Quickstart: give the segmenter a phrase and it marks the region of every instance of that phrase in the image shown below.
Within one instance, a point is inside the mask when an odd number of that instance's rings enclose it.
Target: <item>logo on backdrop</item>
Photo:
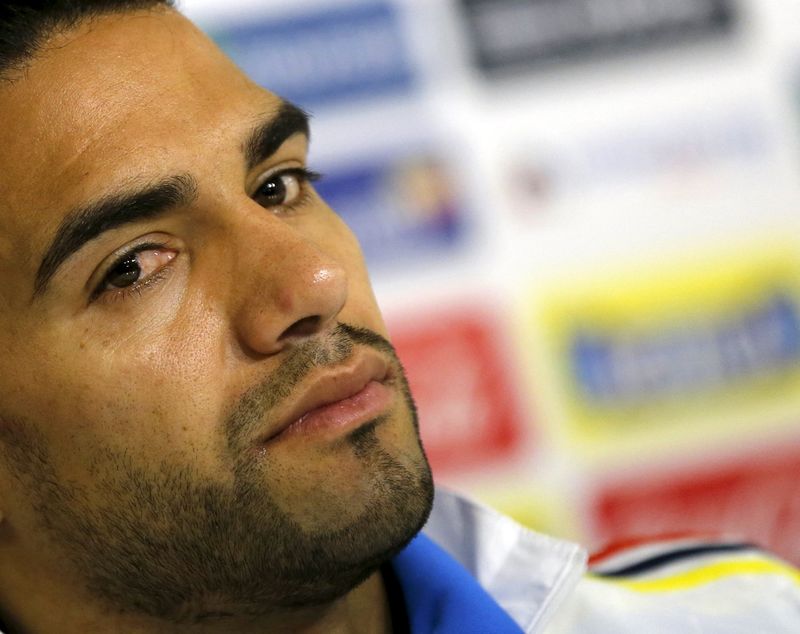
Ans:
[[[406,370],[419,412],[421,434],[434,474],[438,476],[471,470],[476,471],[508,464],[511,457],[519,453],[521,440],[531,432],[523,432],[524,420],[517,397],[518,391],[508,360],[504,356],[496,322],[477,311],[459,310],[441,314],[425,314],[414,320],[405,319],[390,329],[393,343]]]
[[[774,145],[774,136],[762,114],[750,106],[738,106],[710,113],[696,112],[667,117],[662,116],[643,124],[630,124],[615,130],[605,130],[572,139],[524,139],[524,132],[507,141],[507,145],[516,148],[507,183],[512,203],[521,216],[529,216],[559,204],[572,209],[576,206],[570,198],[580,196],[582,206],[590,196],[646,186],[659,188],[655,196],[663,198],[684,189],[696,197],[698,185],[707,180],[712,187],[718,181],[720,168],[734,168],[735,175],[723,180],[728,188],[744,169],[747,175],[766,161]]]
[[[555,290],[531,315],[546,331],[547,367],[552,369],[565,409],[565,428],[587,446],[599,447],[604,440],[615,445],[656,433],[668,444],[681,435],[693,437],[738,429],[749,430],[762,428],[769,410],[772,424],[778,411],[795,411],[800,402],[800,262],[793,247],[775,245],[770,249],[755,246],[688,265],[675,261],[648,273],[630,272]]]
[[[744,383],[778,377],[797,368],[800,361],[800,310],[796,299],[776,290],[751,306],[742,306],[731,312],[700,321],[655,327],[638,332],[593,330],[589,328],[575,333],[571,347],[569,364],[573,371],[573,378],[583,399],[597,407],[631,407],[662,399],[682,397],[728,389]]]
[[[509,74],[554,62],[591,60],[599,56],[652,49],[730,33],[735,26],[736,16],[732,0],[460,0],[472,44],[474,62],[488,77]]]
[[[659,474],[638,474],[626,481],[607,485],[595,495],[591,507],[591,518],[595,540],[606,543],[635,535],[644,536],[686,531],[698,533],[735,534],[762,544],[796,564],[800,564],[800,505],[797,500],[797,475],[800,471],[800,446],[776,446],[734,462],[722,465],[688,467],[679,463],[675,472]]]
[[[466,220],[443,162],[429,154],[422,153],[402,156],[387,156],[364,161],[348,167],[325,170],[325,176],[315,187],[325,200],[345,221],[359,238],[368,264],[379,266],[412,262],[420,256],[432,256],[450,249],[459,243],[465,232]]]
[[[413,83],[413,74],[403,32],[394,6],[386,1],[360,4],[281,16],[266,17],[253,23],[243,24],[212,33],[216,41],[253,80],[272,91],[304,107],[315,107],[331,103],[384,95],[394,95],[411,90]]]

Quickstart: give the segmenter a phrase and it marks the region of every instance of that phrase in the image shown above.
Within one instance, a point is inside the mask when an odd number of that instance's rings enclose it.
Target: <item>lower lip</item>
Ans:
[[[383,415],[392,403],[393,395],[391,389],[382,383],[372,380],[362,390],[347,398],[311,410],[295,421],[273,439],[277,440],[285,437],[325,434],[331,433],[337,435],[350,431],[371,420]]]

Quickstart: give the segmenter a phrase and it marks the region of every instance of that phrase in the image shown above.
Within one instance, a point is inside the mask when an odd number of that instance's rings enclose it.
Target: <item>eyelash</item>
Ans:
[[[162,250],[171,248],[167,242],[147,242],[128,250],[119,256],[107,269],[100,282],[90,295],[89,304],[99,299],[103,301],[111,301],[123,300],[134,295],[141,295],[143,291],[148,290],[156,285],[169,275],[174,258],[156,272],[143,279],[137,281],[128,286],[115,289],[106,288],[110,274],[128,259],[142,252],[150,250]]]
[[[285,203],[274,205],[274,207],[281,207],[286,211],[291,212],[305,205],[310,199],[311,191],[307,184],[318,181],[324,176],[320,173],[303,167],[292,167],[280,170],[269,175],[261,182],[252,197],[256,198],[264,187],[269,183],[285,176],[293,176],[297,178],[301,190],[295,200],[290,203]]]
[[[135,282],[128,286],[112,290],[107,288],[109,274],[131,257],[148,250],[169,249],[169,245],[162,242],[148,242],[136,246],[120,255],[106,270],[101,281],[92,292],[89,299],[89,303],[101,300],[110,302],[125,299],[137,295],[156,286],[168,276],[175,258],[171,260],[158,271],[143,279]],[[301,190],[295,200],[290,203],[277,205],[274,207],[281,207],[290,212],[305,205],[311,197],[311,191],[308,185],[321,179],[323,174],[303,167],[294,167],[277,171],[265,178],[253,195],[254,199],[266,184],[278,178],[286,176],[295,176],[298,180]]]

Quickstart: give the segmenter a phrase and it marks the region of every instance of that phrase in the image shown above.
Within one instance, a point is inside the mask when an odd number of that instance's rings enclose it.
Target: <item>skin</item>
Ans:
[[[298,605],[239,606],[228,597],[218,605],[203,595],[168,618],[97,595],[77,554],[93,547],[69,542],[69,517],[126,505],[125,484],[174,472],[232,500],[238,470],[244,469],[259,506],[279,513],[305,538],[348,530],[377,508],[390,526],[398,523],[391,505],[408,508],[398,548],[418,529],[429,509],[429,476],[398,366],[387,349],[369,349],[393,364],[393,400],[386,415],[360,442],[311,435],[291,437],[262,452],[248,451],[246,442],[230,446],[227,428],[245,397],[309,346],[332,363],[308,372],[326,372],[347,361],[330,352],[341,342],[339,323],[386,335],[356,240],[344,224],[309,187],[301,204],[265,207],[253,194],[260,177],[279,168],[305,166],[308,140],[295,134],[270,159],[247,171],[241,145],[255,121],[278,112],[280,99],[250,82],[200,31],[173,10],[104,16],[55,36],[14,81],[0,85],[0,113],[11,124],[0,127],[0,345],[5,370],[0,375],[0,613],[20,632],[382,632],[391,630],[383,584],[373,562],[364,565],[364,582]],[[197,184],[196,199],[162,217],[114,229],[89,242],[60,267],[40,297],[32,299],[34,279],[44,251],[68,211],[124,186],[154,182],[175,174],[190,174]],[[142,253],[139,262],[149,272],[169,271],[156,282],[128,294],[112,287],[93,299],[92,294],[123,247],[157,239],[166,246]],[[385,502],[396,476],[407,483],[416,499]],[[292,384],[277,408],[283,412],[298,397],[303,382]],[[198,616],[215,609],[225,617]],[[275,422],[265,413],[264,431]],[[356,342],[352,354],[369,347]]]

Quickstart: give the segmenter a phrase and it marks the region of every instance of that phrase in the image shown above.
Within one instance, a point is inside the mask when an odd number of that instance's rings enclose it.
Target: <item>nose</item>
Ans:
[[[236,275],[248,283],[237,285],[243,291],[235,318],[236,328],[242,345],[251,352],[261,355],[275,354],[287,347],[331,328],[347,300],[348,282],[346,270],[340,263],[306,235],[275,217],[267,217],[260,222],[270,225],[268,231],[252,231],[239,242]]]

